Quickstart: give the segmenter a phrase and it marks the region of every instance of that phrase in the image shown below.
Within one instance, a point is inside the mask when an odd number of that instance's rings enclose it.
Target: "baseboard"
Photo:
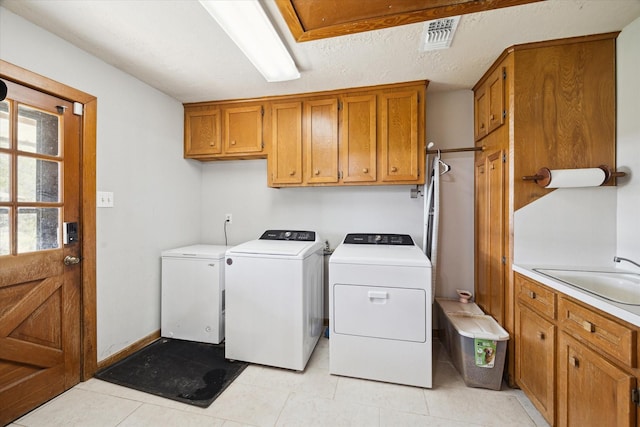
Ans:
[[[122,350],[98,362],[98,371],[112,365],[141,349],[160,338],[160,329],[154,332],[130,345]]]

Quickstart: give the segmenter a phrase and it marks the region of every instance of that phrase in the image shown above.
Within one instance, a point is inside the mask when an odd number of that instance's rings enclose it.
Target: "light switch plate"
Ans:
[[[114,207],[114,196],[113,192],[109,192],[99,191],[97,193],[97,204],[96,206],[100,208],[107,208]]]

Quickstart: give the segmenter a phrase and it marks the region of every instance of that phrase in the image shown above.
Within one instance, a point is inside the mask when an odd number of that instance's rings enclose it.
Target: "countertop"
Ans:
[[[603,267],[585,267],[549,265],[530,265],[512,264],[513,271],[517,272],[527,277],[543,284],[551,288],[601,310],[640,328],[640,306],[623,304],[614,302],[577,288],[537,272],[533,269],[543,269],[547,268],[552,269],[580,270],[585,271],[623,272],[635,273],[632,271]]]

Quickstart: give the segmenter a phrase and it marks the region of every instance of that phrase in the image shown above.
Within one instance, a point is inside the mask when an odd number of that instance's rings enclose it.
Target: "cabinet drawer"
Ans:
[[[612,320],[606,318],[600,314],[566,299],[560,298],[560,322],[565,331],[579,338],[583,338],[594,348],[611,356],[632,368],[636,368],[636,355],[634,351],[636,340],[636,335],[634,330]]]
[[[533,308],[542,314],[552,319],[556,319],[557,298],[556,293],[549,289],[518,274],[515,275],[517,294],[518,300],[524,304]]]

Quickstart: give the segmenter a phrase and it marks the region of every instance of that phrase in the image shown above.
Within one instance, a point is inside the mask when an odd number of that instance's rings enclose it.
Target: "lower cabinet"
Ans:
[[[556,326],[527,307],[519,304],[516,308],[516,335],[518,339],[516,345],[516,351],[519,356],[519,362],[516,367],[516,381],[548,422],[553,423],[555,412],[555,354]]]
[[[602,426],[621,427],[638,426],[638,393],[637,382],[640,372],[637,365],[638,347],[638,328],[515,272],[517,302],[515,312],[516,382],[550,424],[565,427]]]
[[[557,426],[599,426],[624,427],[635,425],[636,413],[636,406],[631,397],[632,391],[636,386],[636,378],[615,365],[565,333],[560,333],[558,345],[558,409]]]

